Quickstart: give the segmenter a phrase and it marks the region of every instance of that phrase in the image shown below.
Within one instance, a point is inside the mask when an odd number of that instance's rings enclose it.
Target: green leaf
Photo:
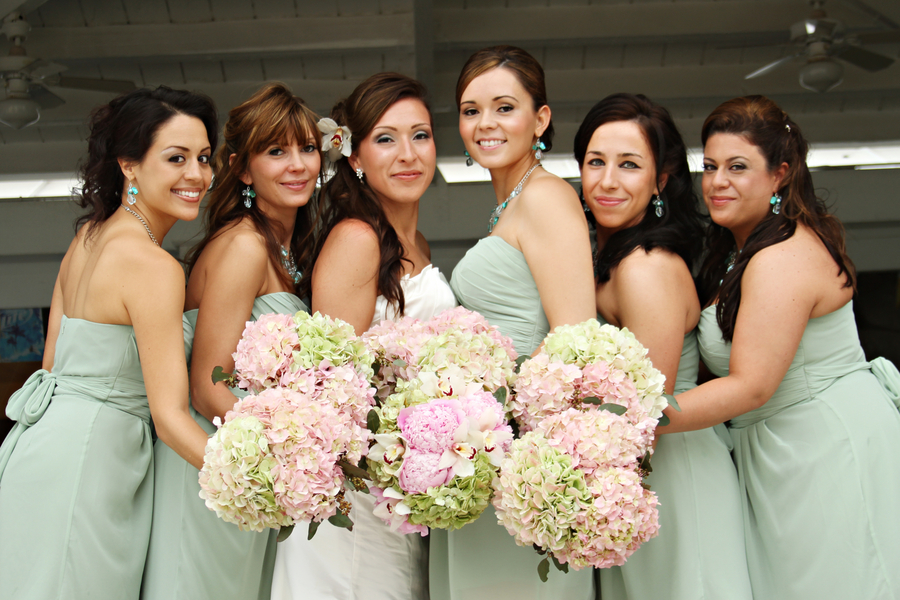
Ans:
[[[282,542],[288,538],[291,534],[294,528],[294,524],[289,526],[281,527],[279,530],[277,537],[277,542]]]
[[[493,395],[495,398],[501,405],[505,405],[506,400],[508,395],[507,389],[505,387],[501,387],[494,392]]]
[[[658,426],[662,427],[670,424],[671,420],[667,415],[663,413],[659,419],[658,422]]]
[[[569,568],[568,563],[560,563],[555,556],[551,554],[551,557],[555,566],[558,570],[568,574]]]
[[[312,540],[316,533],[318,528],[321,523],[320,521],[312,521],[309,523],[308,534],[308,540]]]
[[[545,557],[539,564],[537,568],[538,574],[542,582],[548,582],[549,566],[549,560]]]
[[[216,366],[213,370],[211,378],[213,383],[223,382],[230,387],[235,387],[236,383],[236,379],[234,373],[226,373],[222,366]]]
[[[639,468],[647,472],[648,473],[652,473],[651,460],[651,456],[650,452],[646,452],[638,463]]]
[[[371,368],[374,373],[378,373],[381,367],[381,362],[377,359],[372,363]]]
[[[544,555],[548,552],[545,549],[537,544],[533,544],[533,547],[536,552],[540,555]]]
[[[523,356],[518,356],[515,362],[516,362],[515,372],[519,372],[523,363],[530,358],[530,357],[526,355],[521,355]]]
[[[582,399],[582,403],[585,404],[600,405],[604,404],[602,400],[596,397],[590,396],[592,397],[586,397]]]
[[[367,427],[372,433],[376,433],[380,426],[380,419],[376,410],[373,408],[368,412],[367,417]]]
[[[667,399],[668,403],[679,412],[681,412],[680,407],[674,395],[667,394],[662,395]]]
[[[408,364],[407,362],[401,359],[397,359],[392,362],[393,366],[401,368],[405,368],[409,365]]]
[[[342,468],[345,476],[351,477],[356,477],[362,479],[371,479],[367,471],[345,459],[340,459],[337,464]]]
[[[328,520],[333,526],[345,528],[352,531],[353,527],[353,522],[348,516],[338,513],[328,518]]]
[[[626,413],[627,409],[626,407],[615,403],[605,403],[599,406],[599,410],[606,410],[613,413],[617,415],[622,415]]]

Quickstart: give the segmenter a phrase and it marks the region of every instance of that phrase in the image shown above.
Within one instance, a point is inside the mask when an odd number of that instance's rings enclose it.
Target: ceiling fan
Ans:
[[[59,64],[27,56],[24,43],[31,28],[21,13],[13,12],[6,16],[0,26],[0,32],[8,37],[11,43],[8,56],[0,56],[0,79],[4,80],[7,98],[0,101],[0,122],[14,129],[21,129],[38,121],[40,117],[40,111],[57,107],[65,103],[64,99],[53,92],[47,86],[107,92],[118,94],[136,89],[135,84],[130,81],[69,77],[61,75],[68,68]]]
[[[752,79],[766,74],[800,57],[805,57],[805,64],[800,68],[799,77],[800,85],[813,91],[826,92],[840,84],[843,78],[843,66],[838,59],[870,72],[880,71],[895,63],[894,59],[863,48],[859,45],[867,40],[874,43],[900,42],[900,30],[866,33],[850,33],[842,22],[828,17],[823,8],[825,0],[810,0],[813,9],[809,18],[793,24],[790,29],[790,44],[802,47],[799,51],[768,64],[746,75],[744,79]]]

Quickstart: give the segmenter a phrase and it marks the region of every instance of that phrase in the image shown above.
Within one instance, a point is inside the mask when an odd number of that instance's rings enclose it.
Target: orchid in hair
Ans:
[[[329,161],[333,164],[342,157],[349,157],[351,153],[351,132],[347,127],[338,125],[333,119],[327,118],[321,118],[317,124],[317,128],[323,133],[322,142],[322,149]]]

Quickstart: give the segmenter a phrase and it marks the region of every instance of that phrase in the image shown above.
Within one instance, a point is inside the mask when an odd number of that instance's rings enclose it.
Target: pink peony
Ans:
[[[400,411],[397,423],[410,448],[424,452],[441,454],[455,443],[466,438],[459,439],[460,433],[460,428],[467,424],[466,416],[461,407],[459,402],[455,400],[436,400],[427,403],[404,408]]]
[[[441,454],[418,451],[412,448],[406,452],[398,477],[401,488],[408,494],[417,494],[427,492],[428,488],[441,486],[449,482],[453,476],[451,468],[439,468]]]

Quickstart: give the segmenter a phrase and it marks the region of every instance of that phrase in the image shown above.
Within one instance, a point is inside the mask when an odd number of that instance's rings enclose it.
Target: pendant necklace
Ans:
[[[530,168],[508,196],[505,201],[494,208],[489,217],[489,223],[488,232],[491,233],[498,220],[510,201],[520,194],[526,181],[535,169],[541,165],[539,162]]]
[[[128,212],[137,218],[143,225],[150,238],[154,244],[158,247],[160,247],[160,245],[146,222],[142,216],[138,213],[127,206],[126,207],[123,203],[122,207]]]
[[[298,284],[302,275],[298,270],[291,250],[282,245],[280,246],[281,256],[281,261],[282,265],[292,280],[294,284]]]

